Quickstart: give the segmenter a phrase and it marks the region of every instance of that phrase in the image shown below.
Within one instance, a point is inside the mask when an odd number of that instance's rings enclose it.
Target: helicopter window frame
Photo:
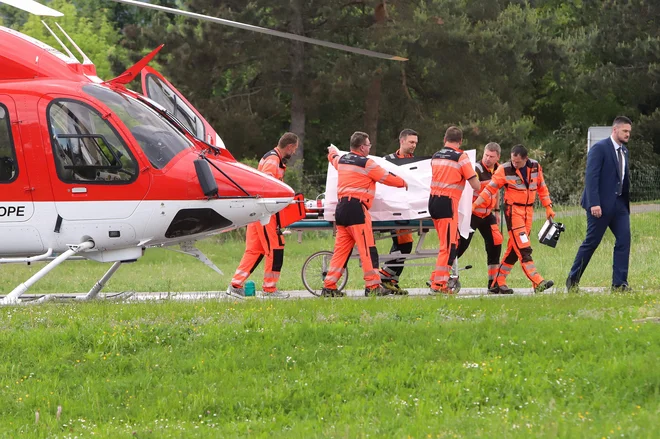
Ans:
[[[126,185],[136,182],[140,172],[140,163],[129,147],[125,140],[109,118],[92,105],[84,101],[70,98],[56,98],[49,103],[46,109],[46,116],[54,162],[58,177],[63,183],[74,184],[115,185]],[[126,170],[124,166],[111,164],[110,159],[120,162],[120,158],[116,151],[117,147],[108,142],[106,136],[97,132],[86,134],[54,133],[52,117],[51,113],[53,106],[62,103],[70,103],[79,105],[97,117],[99,121],[103,121],[115,136],[124,151],[120,153],[133,164],[133,169]],[[56,139],[91,139],[103,157],[108,161],[109,165],[68,165],[61,161],[57,149],[62,147]],[[72,170],[77,176],[76,170],[90,170],[95,172],[96,177],[92,179],[80,178],[68,178],[62,174],[61,170]],[[98,172],[103,170],[112,172],[123,170],[132,177],[128,179],[98,179]],[[102,140],[110,155],[109,158],[100,145],[98,139]],[[72,113],[67,116],[79,122],[78,117]],[[71,109],[64,106],[59,106],[59,110],[71,111]]]
[[[183,125],[179,126],[167,112],[155,107],[157,103],[149,104],[142,99],[121,91],[95,84],[86,84],[81,90],[99,101],[113,112],[116,117],[127,129],[136,141],[135,146],[140,149],[155,170],[163,170],[178,156],[184,151],[194,147],[194,135],[187,130]]]
[[[191,104],[186,103],[179,95],[176,89],[165,82],[157,75],[152,73],[146,73],[145,78],[147,97],[153,100],[167,109],[167,107],[164,103],[160,102],[153,97],[152,91],[152,87],[158,87],[169,90],[173,95],[173,101],[169,99],[168,103],[172,104],[173,108],[172,114],[185,128],[189,130],[194,137],[201,140],[205,139],[206,133],[206,128],[202,119],[197,113],[196,109],[193,108]],[[188,121],[192,118],[195,125],[193,133]],[[182,118],[179,114],[182,114]]]
[[[4,123],[1,121],[6,118],[7,140],[10,156],[0,156],[0,163],[0,167],[4,166],[5,164],[1,162],[7,159],[7,163],[11,163],[13,175],[8,179],[0,179],[0,184],[8,184],[17,180],[19,174],[19,170],[16,153],[16,149],[11,127],[10,115],[8,107],[1,102],[0,103],[0,123]],[[2,169],[0,169],[0,176],[2,176]],[[0,138],[0,146],[2,140]]]

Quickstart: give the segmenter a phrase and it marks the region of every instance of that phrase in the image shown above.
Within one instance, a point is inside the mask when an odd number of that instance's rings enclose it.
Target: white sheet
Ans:
[[[427,159],[404,165],[398,166],[380,157],[368,156],[382,167],[403,178],[409,185],[408,192],[403,188],[396,188],[376,183],[376,196],[372,207],[370,211],[373,221],[406,220],[428,218],[428,201],[430,193],[431,172],[431,160]],[[338,175],[335,168],[329,163],[327,172],[324,212],[324,218],[329,221],[333,221],[337,202],[337,181]],[[467,182],[459,203],[459,232],[463,237],[467,237],[471,231],[470,224],[473,190]],[[474,167],[476,159],[476,150],[465,151]],[[340,155],[345,155],[346,151],[340,151]]]

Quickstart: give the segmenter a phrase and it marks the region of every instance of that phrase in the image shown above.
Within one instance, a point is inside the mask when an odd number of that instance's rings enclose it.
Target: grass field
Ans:
[[[102,302],[0,308],[0,438],[214,438],[218,437],[349,438],[524,438],[531,437],[660,438],[660,272],[659,213],[634,215],[630,281],[635,294],[559,294],[468,299],[437,297],[290,300],[286,301],[115,303]],[[227,273],[222,278],[189,256],[153,249],[139,262],[121,268],[106,290],[167,291],[223,290],[241,255],[244,243],[221,236],[199,245]],[[567,229],[556,250],[536,244],[534,255],[541,273],[562,283],[584,233],[584,218],[566,216]],[[91,261],[62,264],[30,292],[85,292],[108,267]],[[290,238],[281,285],[285,289],[301,289],[299,270],[305,258],[316,250],[332,248],[331,236],[308,234],[300,245]],[[608,233],[585,275],[583,285],[604,286],[610,285],[612,236]],[[476,266],[461,277],[465,286],[483,287],[486,259],[478,236],[462,261]],[[7,293],[38,267],[0,266],[0,290]],[[406,286],[423,286],[430,269],[408,269]],[[510,278],[512,287],[530,286],[518,267]],[[351,288],[362,287],[357,262],[351,262]]]
[[[607,437],[657,438],[660,433],[660,326],[648,318],[660,315],[658,294],[639,293],[632,295],[552,295],[464,300],[439,297],[390,299],[265,301],[134,304],[88,303],[0,309],[0,437],[85,438],[338,437],[454,438]]]
[[[192,257],[164,249],[149,249],[137,263],[122,266],[106,286],[105,291],[212,291],[225,290],[244,251],[244,241],[225,235],[220,235],[199,243],[199,248],[224,271],[224,277],[219,275]],[[657,289],[660,285],[660,211],[631,216],[633,237],[629,281],[636,289]],[[585,234],[586,222],[583,215],[562,217],[560,212],[557,220],[565,223],[568,232],[563,233],[558,247],[554,249],[540,244],[533,238],[534,259],[541,275],[563,286],[578,248]],[[61,265],[29,290],[35,293],[60,293],[87,292],[111,265],[88,261],[72,261]],[[303,235],[302,243],[298,243],[296,235],[288,235],[283,270],[279,287],[284,290],[303,290],[300,272],[305,259],[315,251],[333,249],[333,239],[330,232],[310,232]],[[582,286],[611,286],[613,235],[608,231],[583,277]],[[461,272],[461,281],[464,287],[486,287],[486,263],[482,237],[477,234],[470,248],[461,261],[463,265],[472,264],[474,269]],[[39,269],[43,264],[28,265],[0,265],[0,293],[7,293]],[[433,267],[413,267],[405,270],[402,283],[405,288],[424,287]],[[349,289],[363,288],[362,273],[357,261],[353,259],[349,264]],[[531,287],[518,264],[509,278],[509,287]],[[432,231],[427,238],[426,248],[437,248],[437,235]],[[389,251],[391,239],[378,241],[379,252],[383,254]],[[263,263],[252,276],[260,289],[263,273]],[[537,220],[532,234],[534,238],[543,222]],[[423,261],[435,264],[432,258]]]

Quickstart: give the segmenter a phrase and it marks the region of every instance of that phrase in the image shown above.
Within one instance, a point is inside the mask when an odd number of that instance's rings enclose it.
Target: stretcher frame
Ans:
[[[387,265],[394,267],[398,266],[415,267],[424,266],[435,267],[439,249],[423,249],[425,238],[429,230],[435,230],[433,222],[430,218],[411,220],[372,221],[372,227],[375,241],[381,240],[403,235],[411,232],[417,234],[419,238],[410,254],[403,254],[399,252],[379,254],[379,264],[396,259],[402,259],[403,263],[391,263]],[[314,253],[307,258],[303,265],[301,272],[301,278],[306,290],[317,296],[321,296],[321,291],[333,251],[323,250]],[[334,237],[336,233],[336,227],[334,222],[318,219],[303,219],[292,224],[287,227],[291,232],[296,232],[298,237],[298,243],[302,243],[302,234],[307,231],[332,231]],[[472,266],[458,268],[458,259],[455,259],[448,285],[449,289],[455,294],[460,290],[459,271],[463,269],[468,269]],[[349,274],[348,264],[337,286],[339,291],[343,290],[348,282]],[[355,246],[348,259],[359,259],[359,255]],[[432,262],[412,263],[408,261],[415,261],[432,258]]]

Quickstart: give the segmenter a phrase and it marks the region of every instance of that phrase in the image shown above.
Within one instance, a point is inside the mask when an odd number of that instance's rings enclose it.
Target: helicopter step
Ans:
[[[195,241],[186,241],[180,244],[180,250],[170,249],[171,250],[180,253],[192,256],[212,269],[221,275],[225,275],[207,256],[194,246]]]

